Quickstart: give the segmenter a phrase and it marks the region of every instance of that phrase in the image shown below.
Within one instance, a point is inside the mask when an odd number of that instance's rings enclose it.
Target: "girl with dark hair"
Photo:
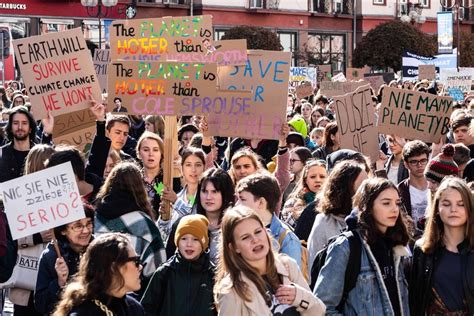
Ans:
[[[338,131],[338,127],[337,122],[329,122],[325,127],[322,143],[322,146],[315,150],[312,154],[314,158],[319,159],[325,161],[328,155],[340,149],[341,144],[340,135]]]
[[[78,273],[70,284],[65,288],[60,301],[53,315],[60,316],[73,315],[77,316],[110,315],[134,315],[138,316],[145,315],[143,308],[136,300],[127,294],[128,292],[137,291],[141,288],[140,273],[143,266],[133,247],[132,243],[126,234],[118,233],[110,233],[99,236],[91,243],[81,260]]]
[[[238,315],[242,316],[251,315],[324,315],[325,307],[318,298],[312,295],[308,285],[295,261],[286,255],[278,254],[272,249],[270,237],[260,217],[248,207],[242,206],[236,206],[225,213],[222,223],[222,241],[219,247],[219,262],[216,283],[214,290],[219,315]]]
[[[11,106],[11,102],[8,97],[6,91],[7,90],[3,87],[0,87],[0,96],[1,100],[3,103],[3,109],[9,109]]]
[[[288,197],[294,189],[299,181],[301,174],[306,163],[310,159],[312,159],[311,151],[305,147],[296,147],[290,151],[289,166],[289,170],[291,175],[290,182],[283,193],[283,198],[282,202],[285,203]]]
[[[450,176],[444,179],[435,194],[433,203],[429,209],[427,217],[426,227],[422,238],[416,242],[413,253],[413,261],[410,288],[410,301],[411,315],[418,316],[427,315],[454,315],[465,316],[474,314],[474,198],[469,186],[461,179]]]
[[[143,182],[141,172],[139,168],[135,163],[129,162],[121,162],[113,168],[99,192],[97,196],[97,206],[95,220],[95,234],[101,234],[112,232],[121,232],[129,234],[134,247],[144,264],[143,277],[147,278],[151,276],[158,266],[166,260],[163,242],[159,231],[155,224],[152,211]]]
[[[390,180],[382,178],[372,178],[364,181],[355,194],[353,202],[354,208],[358,209],[358,220],[353,235],[361,240],[360,255],[360,268],[355,287],[349,291],[343,301],[345,272],[349,264],[354,266],[355,262],[349,262],[349,254],[352,250],[346,235],[341,235],[329,246],[325,263],[321,269],[315,285],[314,293],[326,304],[328,315],[409,315],[408,288],[404,273],[404,261],[409,255],[407,248],[409,237],[401,211],[401,202],[397,188]]]
[[[311,122],[308,130],[311,130],[317,127],[317,123],[319,119],[325,116],[325,112],[323,108],[319,106],[314,106],[312,111],[311,114]]]
[[[80,258],[85,251],[92,239],[93,227],[94,209],[89,205],[85,204],[84,209],[86,217],[68,224],[56,227],[54,230],[61,256],[59,258],[53,243],[50,243],[43,252],[39,261],[38,276],[34,296],[36,310],[44,315],[50,315],[54,308],[59,298],[59,294],[66,284],[78,270]]]
[[[327,243],[330,238],[339,234],[346,228],[345,217],[350,214],[352,207],[352,198],[363,180],[367,179],[367,174],[363,166],[353,161],[345,161],[337,164],[329,176],[319,195],[316,207],[317,214],[308,239],[309,261],[311,266],[316,255]]]

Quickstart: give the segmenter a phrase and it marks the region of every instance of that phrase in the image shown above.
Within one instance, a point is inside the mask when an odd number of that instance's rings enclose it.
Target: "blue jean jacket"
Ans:
[[[382,275],[379,267],[374,256],[371,251],[368,245],[364,240],[361,255],[361,269],[355,286],[349,293],[341,312],[336,309],[341,299],[343,294],[345,270],[348,264],[349,254],[349,242],[345,236],[341,236],[334,243],[329,246],[325,264],[322,268],[318,277],[314,290],[314,294],[323,301],[327,308],[326,315],[384,315],[389,316],[394,315],[388,292],[384,283]],[[405,256],[409,256],[408,250],[402,246],[397,246],[393,248],[395,270],[397,282],[398,294],[402,316],[409,316],[408,286],[401,262],[401,257]]]
[[[278,253],[283,253],[289,256],[295,260],[300,268],[301,269],[302,260],[301,255],[302,255],[301,242],[291,229],[274,215],[273,216],[270,225],[270,231],[272,236],[276,241],[276,249],[279,249]],[[287,229],[290,230],[286,235],[281,244],[277,246],[280,235],[286,232]]]

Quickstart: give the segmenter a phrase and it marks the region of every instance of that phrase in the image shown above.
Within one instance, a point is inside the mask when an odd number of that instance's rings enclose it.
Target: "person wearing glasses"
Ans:
[[[56,251],[54,244],[50,243],[41,255],[39,262],[38,274],[34,297],[36,310],[44,315],[50,315],[54,308],[59,298],[59,294],[73,275],[77,272],[81,256],[86,250],[93,237],[93,229],[94,209],[89,205],[85,204],[84,209],[86,217],[68,224],[59,226],[54,228],[54,232],[60,252],[60,257]]]
[[[131,241],[128,236],[122,233],[109,233],[98,236],[90,245],[81,260],[78,272],[64,290],[59,303],[53,315],[59,316],[72,315],[76,316],[107,315],[127,315],[142,316],[146,314],[140,303],[126,293],[139,291],[141,284],[140,274],[143,267],[139,257],[135,251]]]
[[[429,155],[431,151],[428,145],[423,142],[418,140],[410,141],[405,144],[402,151],[403,163],[409,174],[408,178],[399,183],[398,188],[402,203],[407,213],[412,219],[415,225],[415,236],[416,240],[423,233],[425,214],[428,204],[428,183],[424,174],[425,168],[429,160]]]

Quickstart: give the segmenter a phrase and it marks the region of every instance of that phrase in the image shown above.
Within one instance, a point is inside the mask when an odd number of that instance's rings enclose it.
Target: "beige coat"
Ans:
[[[219,315],[231,316],[235,315],[242,316],[270,316],[272,315],[262,295],[258,292],[257,288],[243,273],[241,276],[242,280],[248,284],[251,293],[252,301],[248,302],[239,297],[232,286],[232,282],[229,276],[225,277],[221,282],[220,287],[221,291],[216,293],[218,312]],[[313,295],[296,262],[287,256],[282,254],[278,254],[275,259],[278,274],[281,275],[284,285],[294,285],[296,288],[296,296],[292,305],[296,307],[301,316],[316,316],[325,314],[325,306],[323,302]]]

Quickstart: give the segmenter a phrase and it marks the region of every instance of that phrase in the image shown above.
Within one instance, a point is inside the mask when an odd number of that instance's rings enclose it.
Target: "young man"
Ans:
[[[457,114],[451,119],[451,126],[453,134],[455,144],[462,143],[470,149],[470,158],[474,158],[474,135],[471,135],[470,130],[470,125],[473,120],[473,116],[463,111],[462,111]]]
[[[284,253],[295,259],[303,272],[302,261],[302,248],[301,243],[297,236],[282,222],[278,218],[275,214],[278,203],[280,199],[280,189],[277,180],[272,176],[257,173],[249,176],[239,181],[236,189],[236,193],[238,197],[237,203],[251,208],[260,216],[273,237],[279,243],[278,248],[280,253]]]
[[[424,226],[422,223],[425,217],[425,212],[428,205],[428,183],[424,173],[425,168],[429,160],[430,149],[424,142],[417,140],[408,142],[404,145],[402,153],[403,163],[409,174],[409,177],[398,184],[401,200],[408,214],[412,217],[417,229],[417,235],[422,233]]]
[[[112,112],[128,112],[127,107],[126,109],[123,105],[122,107],[122,102],[121,98],[117,97],[115,97],[114,100],[115,107]]]

